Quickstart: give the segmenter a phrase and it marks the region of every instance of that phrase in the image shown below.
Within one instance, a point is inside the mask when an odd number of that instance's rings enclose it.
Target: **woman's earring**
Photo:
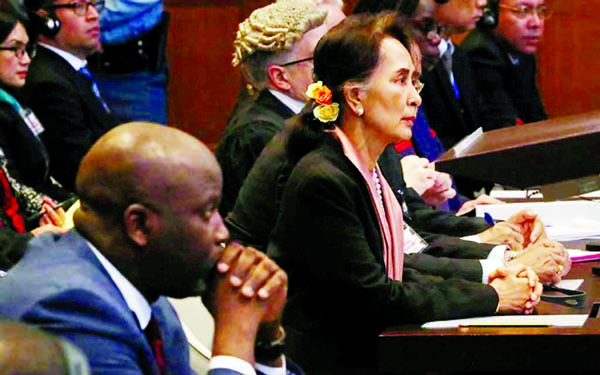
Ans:
[[[358,106],[357,109],[357,114],[360,118],[364,113],[364,110],[362,106]]]

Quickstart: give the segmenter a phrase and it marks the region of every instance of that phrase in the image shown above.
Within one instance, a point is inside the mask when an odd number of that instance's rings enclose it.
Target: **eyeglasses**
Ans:
[[[413,85],[416,91],[416,92],[420,94],[425,85],[425,84],[418,80],[414,82],[413,81]]]
[[[309,57],[307,58],[306,58],[289,62],[284,64],[276,64],[282,67],[288,66],[304,62],[313,60],[313,57]]]
[[[98,14],[102,12],[104,8],[104,1],[77,1],[79,2],[74,2],[67,4],[59,4],[48,6],[47,9],[56,9],[67,8],[72,9],[75,15],[80,17],[84,17],[88,15],[90,7],[94,7]]]
[[[499,6],[500,8],[509,10],[514,13],[517,18],[521,19],[525,19],[531,17],[535,14],[541,20],[546,20],[550,18],[553,12],[544,5],[539,6],[535,8],[526,6],[519,6],[515,7],[501,4]]]
[[[36,54],[36,44],[31,43],[26,45],[4,46],[0,46],[0,51],[12,51],[19,60],[23,59],[26,52],[30,59],[34,58]]]

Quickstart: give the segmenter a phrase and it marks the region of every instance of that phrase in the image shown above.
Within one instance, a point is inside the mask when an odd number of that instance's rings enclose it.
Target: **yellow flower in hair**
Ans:
[[[319,120],[326,123],[331,122],[336,120],[339,114],[339,107],[338,103],[334,103],[330,104],[322,104],[315,107],[313,111],[313,115]]]
[[[307,96],[315,101],[317,105],[314,109],[313,112],[314,117],[325,123],[335,121],[339,114],[339,107],[338,103],[332,103],[332,92],[327,86],[323,85],[322,80],[314,83],[310,84],[306,92]]]
[[[332,97],[332,93],[330,89],[322,84],[322,81],[318,81],[318,82],[310,84],[305,94],[310,98],[314,99],[316,103],[321,105],[326,104],[328,105],[331,104]]]

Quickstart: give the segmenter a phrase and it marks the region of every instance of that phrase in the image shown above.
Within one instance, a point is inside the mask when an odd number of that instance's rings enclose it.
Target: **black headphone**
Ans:
[[[499,12],[499,0],[488,0],[486,8],[484,9],[482,17],[478,21],[477,25],[482,27],[491,29],[495,28],[498,24]]]
[[[60,30],[61,24],[60,20],[54,16],[47,14],[41,14],[37,12],[30,14],[31,22],[34,33],[38,33],[48,38],[53,39],[57,34]]]

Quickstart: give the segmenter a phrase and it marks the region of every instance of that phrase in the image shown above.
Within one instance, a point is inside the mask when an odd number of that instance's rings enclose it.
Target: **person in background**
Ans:
[[[476,102],[477,95],[470,66],[465,54],[456,49],[451,39],[451,35],[465,32],[474,28],[477,22],[482,15],[487,0],[449,0],[446,4],[440,5],[434,16],[438,24],[443,27],[443,37],[439,46],[440,56],[430,70],[424,70],[423,79],[425,86],[423,92],[423,107],[429,127],[433,129],[445,148],[450,149],[464,137],[471,133],[479,127]]]
[[[14,179],[57,201],[63,201],[71,197],[72,193],[61,187],[49,174],[49,155],[39,136],[45,131],[43,126],[31,110],[21,105],[19,98],[19,90],[25,83],[29,65],[36,52],[36,43],[31,43],[18,10],[8,3],[0,9],[0,65],[0,151],[0,157],[6,164],[6,168]]]
[[[287,275],[263,253],[228,242],[228,233],[217,210],[221,189],[221,176],[217,162],[206,146],[193,137],[177,129],[149,123],[130,123],[118,127],[101,137],[82,161],[76,182],[82,206],[74,215],[75,229],[63,235],[45,236],[31,240],[23,258],[0,279],[0,317],[23,320],[70,341],[87,355],[92,373],[167,374],[191,374],[187,343],[179,319],[164,295],[179,298],[202,295],[215,319],[215,330],[210,374],[253,374],[252,362],[258,361],[282,368],[286,360],[281,356],[283,332],[279,323],[279,316],[286,298]]]
[[[91,373],[85,356],[78,348],[68,341],[56,337],[30,325],[15,321],[5,320],[0,320],[0,369],[0,373],[15,375],[87,375]]]
[[[377,160],[388,144],[410,138],[412,125],[421,101],[418,92],[421,86],[411,54],[414,44],[395,15],[357,16],[347,18],[322,37],[314,52],[314,71],[316,82],[308,88],[307,95],[314,100],[312,108],[298,116],[284,145],[291,172],[282,192],[280,208],[266,252],[290,274],[290,289],[283,317],[286,334],[286,352],[311,374],[375,374],[375,340],[384,327],[396,324],[418,323],[430,320],[494,314],[498,312],[527,313],[539,300],[541,287],[532,271],[523,267],[503,268],[491,273],[487,283],[468,281],[451,276],[447,278],[423,274],[403,265],[404,252],[402,208],[377,167]]]
[[[488,0],[488,11],[476,28],[465,39],[460,46],[467,54],[472,67],[480,99],[478,104],[480,123],[485,131],[508,126],[547,120],[547,114],[537,84],[537,63],[535,55],[542,39],[546,20],[550,17],[551,13],[544,0]]]
[[[243,105],[238,105],[238,112],[232,117],[216,150],[216,156],[223,170],[224,182],[223,198],[220,205],[220,212],[224,217],[231,210],[246,176],[263,148],[282,127],[284,122],[302,109],[306,98],[304,92],[312,80],[312,56],[315,44],[328,29],[339,22],[344,16],[341,9],[343,2],[336,0],[280,0],[267,6],[257,9],[240,25],[234,44],[234,58],[232,64],[240,67],[254,88],[260,91],[257,98],[242,109]],[[279,35],[276,39],[273,34],[274,30]],[[272,43],[275,38],[278,42]]]
[[[487,0],[451,0],[438,8],[434,16],[442,31],[443,37],[439,46],[439,55],[432,67],[424,72],[423,79],[425,86],[422,96],[423,100],[423,112],[421,120],[434,136],[427,139],[427,134],[423,134],[416,130],[418,141],[413,142],[421,156],[433,161],[439,157],[443,151],[451,148],[461,140],[481,126],[478,116],[478,93],[470,64],[465,53],[455,46],[451,39],[452,35],[463,33],[474,28],[483,13]],[[502,203],[487,195],[493,186],[493,182],[487,182],[464,178],[455,177],[455,185],[460,194],[469,199],[476,199],[470,203],[481,204],[495,204]],[[463,213],[467,210],[460,207],[461,201],[454,200],[448,207],[453,211]],[[438,138],[443,147],[436,148],[435,141],[430,138]]]
[[[136,120],[167,124],[167,65],[166,50],[169,20],[169,13],[165,11],[162,0],[106,0],[103,10],[100,14],[100,39],[102,47],[100,53],[89,56],[90,69],[93,73],[103,97],[118,123],[122,123]]]
[[[456,109],[461,105],[454,96],[454,91],[444,92],[446,86],[452,87],[447,71],[440,63],[440,45],[442,41],[441,33],[443,29],[434,17],[439,13],[446,14],[448,9],[458,14],[456,24],[466,28],[469,21],[474,25],[472,10],[478,11],[474,3],[462,1],[439,2],[427,1],[410,1],[380,2],[373,0],[360,0],[353,13],[367,12],[372,13],[393,10],[400,10],[404,16],[409,18],[416,31],[414,35],[422,55],[422,75],[425,85],[422,95],[423,104],[419,109],[412,131],[412,138],[390,146],[385,150],[379,163],[385,176],[392,185],[394,191],[403,191],[406,184],[416,190],[429,205],[461,215],[470,211],[478,204],[503,203],[484,194],[474,197],[472,190],[480,190],[480,183],[475,188],[470,180],[459,179],[462,193],[467,192],[466,196],[456,192],[456,186],[450,176],[436,171],[433,163],[446,149],[429,123],[429,118],[433,119],[442,134],[452,133],[451,129],[457,124],[465,123],[461,111]],[[397,164],[401,162],[403,176],[393,175],[398,173]],[[427,108],[433,108],[433,114],[426,114]],[[442,73],[434,72],[439,69]]]
[[[45,128],[41,136],[50,157],[50,174],[65,188],[74,192],[76,175],[80,161],[94,142],[116,124],[87,67],[86,58],[97,50],[99,45],[99,11],[104,3],[82,0],[69,1],[61,0],[25,0],[24,3],[31,19],[31,34],[39,35],[37,53],[29,68],[29,73],[23,90],[24,98]]]

